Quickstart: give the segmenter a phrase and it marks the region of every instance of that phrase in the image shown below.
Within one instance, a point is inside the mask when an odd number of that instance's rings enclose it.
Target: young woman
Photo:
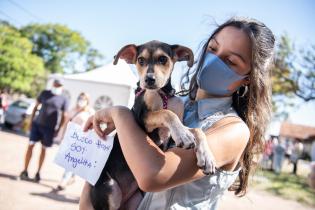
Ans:
[[[124,107],[113,107],[101,110],[88,120],[85,129],[93,127],[98,134],[104,137],[115,128],[118,134],[123,153],[131,170],[135,177],[140,188],[146,193],[140,204],[132,202],[130,209],[216,209],[216,203],[226,189],[230,188],[238,195],[244,195],[246,192],[249,174],[254,164],[253,157],[255,153],[261,152],[265,130],[270,113],[271,100],[270,69],[273,59],[275,37],[270,29],[260,22],[252,19],[240,18],[232,18],[217,28],[205,43],[190,81],[189,89],[185,93],[190,97],[184,102],[183,123],[189,127],[200,127],[206,134],[209,146],[214,156],[217,171],[213,174],[208,176],[204,175],[197,165],[196,155],[193,150],[187,150],[173,147],[164,152],[159,149],[139,127],[135,121],[130,110]],[[80,203],[80,209],[86,209],[92,208],[88,197],[89,187],[86,183],[83,190]],[[108,127],[104,132],[98,127],[102,123],[107,123]],[[139,199],[140,194],[135,193],[133,201]],[[188,70],[187,79],[190,74]]]

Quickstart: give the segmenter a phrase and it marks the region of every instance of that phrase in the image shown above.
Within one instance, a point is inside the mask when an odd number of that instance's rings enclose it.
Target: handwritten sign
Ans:
[[[95,185],[104,167],[107,160],[112,149],[114,136],[108,136],[106,140],[102,140],[94,131],[90,130],[84,133],[82,127],[74,123],[69,122],[65,133],[64,138],[61,144],[58,152],[54,159],[55,163],[64,168],[68,171],[71,171],[75,174],[79,176],[89,182],[90,184]]]

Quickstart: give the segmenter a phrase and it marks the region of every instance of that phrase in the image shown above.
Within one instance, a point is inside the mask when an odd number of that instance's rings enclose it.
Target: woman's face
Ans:
[[[80,108],[85,108],[88,104],[88,100],[84,95],[80,95],[77,100],[77,106]]]
[[[235,27],[231,26],[227,26],[215,35],[213,39],[210,40],[207,49],[207,51],[212,53],[216,55],[232,69],[240,75],[246,75],[250,73],[251,67],[251,43],[250,39],[247,34],[243,31]],[[245,78],[232,84],[227,88],[230,90],[236,90],[240,86],[249,83],[248,78]]]

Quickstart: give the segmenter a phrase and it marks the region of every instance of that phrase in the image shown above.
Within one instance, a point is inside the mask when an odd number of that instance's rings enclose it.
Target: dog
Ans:
[[[208,146],[205,134],[199,129],[191,129],[184,126],[176,113],[176,108],[167,107],[170,101],[176,101],[175,92],[171,84],[171,75],[175,62],[180,61],[187,61],[187,66],[192,67],[194,60],[193,52],[189,48],[179,45],[171,45],[157,41],[150,41],[150,42],[137,46],[133,44],[128,45],[122,48],[117,54],[114,59],[114,65],[116,65],[119,59],[123,59],[129,64],[135,64],[139,75],[138,87],[136,91],[135,101],[132,110],[136,121],[140,126],[149,136],[162,150],[166,150],[170,145],[175,144],[175,146],[187,149],[195,148],[197,159],[197,164],[203,171],[206,174],[214,173],[215,169],[211,152]],[[116,209],[125,209],[126,207],[122,206],[138,188],[135,179],[130,170],[122,153],[117,135],[115,135],[113,148],[110,155],[97,183],[91,188],[90,195],[91,201],[95,210]]]

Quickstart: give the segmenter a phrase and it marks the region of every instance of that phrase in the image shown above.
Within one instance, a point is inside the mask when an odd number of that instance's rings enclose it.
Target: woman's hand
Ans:
[[[105,139],[107,135],[111,133],[114,129],[115,131],[115,126],[112,117],[112,113],[114,112],[115,108],[113,107],[108,107],[110,108],[105,108],[98,111],[93,115],[89,117],[85,124],[84,129],[84,131],[86,131],[93,128],[98,135],[102,138]]]

